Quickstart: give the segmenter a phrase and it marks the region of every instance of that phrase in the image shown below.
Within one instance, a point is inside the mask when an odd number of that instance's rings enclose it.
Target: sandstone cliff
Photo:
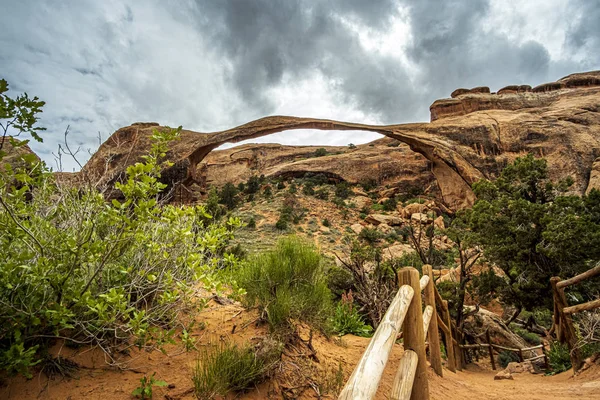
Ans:
[[[420,154],[435,178],[443,200],[451,208],[461,208],[473,204],[474,196],[469,186],[480,178],[494,178],[503,166],[517,157],[529,153],[548,159],[551,174],[555,179],[570,175],[575,180],[574,191],[582,194],[600,181],[596,159],[600,156],[600,71],[570,75],[555,82],[532,88],[525,86],[510,86],[493,93],[484,87],[454,91],[452,99],[435,101],[431,108],[432,122],[381,126],[318,119],[277,116],[263,118],[229,130],[211,133],[183,131],[181,140],[174,144],[168,156],[175,164],[163,173],[163,180],[173,188],[179,187],[181,192],[215,178],[217,169],[231,175],[248,174],[243,165],[251,167],[258,147],[247,147],[207,157],[214,149],[224,143],[244,140],[295,129],[356,130],[376,132],[406,144],[377,155],[381,161],[390,159],[397,163],[406,156],[406,166],[418,160],[408,149]],[[120,129],[107,140],[84,167],[82,173],[95,176],[98,186],[109,186],[122,177],[127,166],[140,160],[149,145],[152,129],[159,128],[157,124],[141,123]],[[257,161],[266,163],[265,174],[295,173],[304,169],[336,174],[342,179],[355,180],[364,174],[359,165],[367,165],[369,171],[382,163],[376,161],[370,162],[366,152],[347,152],[321,160],[304,160],[289,158],[282,166],[275,163],[277,148],[264,146],[264,156],[258,156]],[[232,159],[232,165],[226,168],[223,157]],[[296,148],[291,153],[306,151]],[[411,170],[407,173],[406,179],[410,179]],[[417,170],[422,171],[424,163]]]

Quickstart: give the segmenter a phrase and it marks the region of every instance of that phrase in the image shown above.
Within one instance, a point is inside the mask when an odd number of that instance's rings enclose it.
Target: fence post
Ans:
[[[449,364],[449,368],[452,372],[456,372],[456,368],[460,370],[460,366],[458,357],[458,353],[456,352],[456,348],[454,344],[454,339],[452,331],[452,321],[450,317],[449,311],[448,304],[447,300],[443,300],[442,304],[442,308],[444,313],[444,317],[447,327],[448,325],[447,344],[447,351]]]
[[[493,351],[490,334],[489,331],[489,327],[486,331],[486,338],[488,346],[490,359],[492,368],[494,370],[496,370],[495,359],[494,361]]]
[[[429,283],[424,290],[425,306],[432,306],[433,312],[428,330],[428,336],[431,366],[438,376],[443,377],[443,371],[442,366],[440,345],[439,336],[439,330],[437,322],[437,312],[435,302],[435,291],[432,268],[432,265],[423,265],[423,274],[429,276]]]
[[[558,277],[552,277],[550,281],[554,295],[554,298],[557,305],[558,319],[560,322],[560,335],[564,335],[564,340],[567,344],[570,352],[570,356],[574,373],[580,369],[583,363],[580,350],[577,346],[577,337],[572,320],[571,315],[563,313],[563,309],[568,306],[563,288],[558,288],[557,284],[561,279]]]
[[[415,268],[407,267],[399,270],[399,285],[410,285],[414,289],[415,295],[410,304],[402,326],[404,350],[413,350],[418,355],[418,362],[411,394],[411,400],[429,400],[429,395],[427,377],[427,371],[422,309],[422,303],[420,293],[420,284],[419,273]]]

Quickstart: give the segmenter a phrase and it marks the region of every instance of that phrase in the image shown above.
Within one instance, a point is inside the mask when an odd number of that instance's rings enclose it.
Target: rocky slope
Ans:
[[[472,204],[475,198],[470,188],[471,184],[480,178],[494,178],[503,166],[517,157],[528,153],[547,158],[551,174],[555,179],[570,175],[575,181],[573,191],[583,193],[600,183],[600,99],[600,71],[570,75],[555,82],[542,85],[532,89],[526,86],[509,86],[493,94],[486,88],[454,91],[452,99],[435,101],[431,108],[432,123],[405,124],[382,126],[327,120],[277,116],[263,118],[229,130],[211,133],[183,131],[181,140],[174,144],[168,156],[175,164],[164,172],[163,180],[183,195],[215,178],[216,168],[234,176],[244,169],[243,164],[252,167],[254,154],[260,153],[259,147],[239,149],[207,157],[212,151],[223,143],[239,141],[296,129],[347,130],[359,130],[376,132],[406,144],[379,154],[381,160],[393,158],[396,162],[406,156],[408,165],[419,160],[408,149],[420,154],[427,161],[445,203],[450,208],[458,209]],[[160,127],[151,123],[139,123],[121,129],[114,133],[84,167],[82,173],[94,177],[98,185],[108,187],[121,178],[127,166],[140,160],[148,147],[152,129]],[[345,151],[338,155],[308,162],[296,158],[304,149],[287,149],[286,163],[278,166],[271,155],[257,156],[257,162],[264,161],[267,174],[284,174],[306,169],[325,171],[329,169],[341,179],[358,179],[365,174],[357,167],[352,167],[348,173],[347,165],[367,165],[369,170],[377,170],[378,161],[368,159],[365,152],[356,152],[357,160],[352,160],[353,154]],[[264,153],[280,152],[281,148],[263,147]],[[227,158],[227,153],[232,163],[226,170],[221,168]],[[417,169],[422,172],[424,163]]]

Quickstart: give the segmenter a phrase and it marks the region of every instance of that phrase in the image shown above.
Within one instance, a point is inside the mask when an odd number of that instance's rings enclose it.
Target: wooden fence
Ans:
[[[440,327],[446,336],[449,370],[455,370],[455,349],[458,349],[458,344],[452,337],[451,330],[447,328],[452,326],[446,302],[442,302],[434,283],[431,265],[424,265],[423,276],[419,277],[418,271],[410,266],[399,271],[400,288],[373,336],[366,350],[340,394],[338,400],[369,400],[374,398],[390,354],[398,335],[402,331],[404,352],[394,379],[390,396],[392,400],[410,399],[415,400],[429,400],[429,392],[426,367],[426,340],[428,340],[431,366],[439,376],[443,375],[441,356],[439,331]],[[437,316],[436,301],[443,312],[443,316]],[[424,310],[421,292],[423,292]]]
[[[566,280],[562,280],[558,277],[551,278],[551,283],[553,292],[554,306],[553,326],[550,332],[555,332],[560,343],[566,343],[569,349],[573,370],[575,373],[582,367],[583,361],[572,319],[572,314],[583,311],[591,310],[600,307],[600,299],[573,306],[568,306],[567,300],[564,291],[565,288],[576,284],[596,276],[600,275],[600,265],[596,265],[598,266],[572,278]]]
[[[519,358],[519,362],[530,361],[535,361],[543,358],[546,369],[548,368],[548,359],[546,350],[543,344],[525,348],[514,348],[498,345],[491,342],[489,331],[486,331],[486,339],[487,343],[482,343],[459,345],[459,347],[462,351],[467,352],[471,350],[484,348],[488,349],[491,365],[493,370],[496,370],[496,364],[493,352],[494,349],[501,351],[503,350],[513,352],[517,354]],[[542,354],[537,354],[532,357],[525,358],[525,353],[534,351],[536,350],[541,350]]]

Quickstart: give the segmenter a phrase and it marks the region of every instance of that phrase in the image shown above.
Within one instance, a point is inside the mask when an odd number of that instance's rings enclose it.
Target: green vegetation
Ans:
[[[223,187],[219,193],[219,203],[225,205],[229,211],[235,209],[238,204],[238,199],[237,197],[238,193],[238,189],[231,183],[226,183]]]
[[[367,337],[371,335],[373,331],[373,328],[365,323],[358,311],[354,306],[353,301],[352,293],[351,291],[347,294],[343,294],[341,301],[337,304],[332,321],[332,330],[341,336],[346,334],[350,334]]]
[[[247,390],[264,380],[272,371],[279,362],[281,352],[281,348],[275,344],[265,351],[255,351],[252,347],[240,346],[230,343],[223,343],[213,348],[204,348],[200,353],[192,378],[196,396],[200,399],[212,399],[218,396],[224,396],[230,392],[239,392]]]
[[[272,331],[278,334],[287,335],[294,332],[294,321],[304,322],[318,329],[326,331],[331,310],[331,293],[327,286],[320,255],[312,245],[295,237],[287,237],[279,240],[274,250],[255,255],[239,272],[239,285],[246,290],[245,304],[249,307],[257,306],[263,319],[268,322]]]
[[[314,156],[316,157],[320,157],[328,155],[328,153],[326,149],[324,148],[319,148],[315,151]]]
[[[335,196],[341,199],[347,199],[350,195],[352,192],[350,186],[347,182],[341,182],[336,185],[335,190]]]
[[[329,220],[327,219],[323,219],[322,221],[322,225],[326,227],[330,227],[331,225]]]
[[[507,166],[495,182],[483,180],[473,186],[478,199],[471,211],[467,210],[461,217],[473,234],[471,243],[482,247],[487,261],[496,265],[505,273],[507,279],[479,282],[486,285],[486,290],[498,294],[503,303],[517,307],[515,318],[522,309],[531,310],[537,307],[551,307],[550,285],[549,281],[552,276],[568,278],[591,268],[600,258],[600,191],[592,190],[589,195],[583,197],[564,194],[572,182],[568,179],[555,184],[549,178],[545,160],[528,155]],[[592,289],[583,285],[577,295],[581,301],[590,299]]]
[[[159,387],[163,387],[167,386],[167,382],[163,380],[155,380],[155,373],[150,377],[145,376],[140,379],[140,386],[135,389],[131,394],[135,397],[143,400],[146,399],[152,399],[153,387],[155,386]]]
[[[201,304],[197,302],[191,307],[192,286],[200,282],[212,290],[218,290],[221,284],[214,274],[218,269],[237,265],[236,257],[224,257],[224,251],[240,221],[232,217],[224,223],[216,223],[204,206],[182,207],[159,205],[158,198],[166,185],[160,182],[160,173],[169,142],[178,138],[180,129],[154,130],[152,147],[143,162],[128,166],[126,180],[115,185],[123,197],[107,203],[100,192],[86,186],[70,189],[57,186],[47,168],[30,157],[22,158],[27,167],[13,168],[7,163],[0,173],[0,250],[3,260],[0,270],[0,303],[4,304],[0,319],[0,369],[29,376],[29,368],[39,363],[42,355],[57,337],[81,345],[98,345],[109,356],[134,344],[140,348],[151,349],[173,341],[174,329],[183,308],[188,309],[191,317]],[[13,137],[26,132],[39,139],[35,115],[43,103],[36,100],[28,103],[24,97],[13,101],[2,95],[0,115],[4,127],[13,120]],[[4,94],[5,82],[1,80],[0,91]]]
[[[498,359],[499,363],[502,368],[506,368],[509,363],[514,362],[519,362],[519,357],[515,352],[504,350],[503,350],[498,354]]]

